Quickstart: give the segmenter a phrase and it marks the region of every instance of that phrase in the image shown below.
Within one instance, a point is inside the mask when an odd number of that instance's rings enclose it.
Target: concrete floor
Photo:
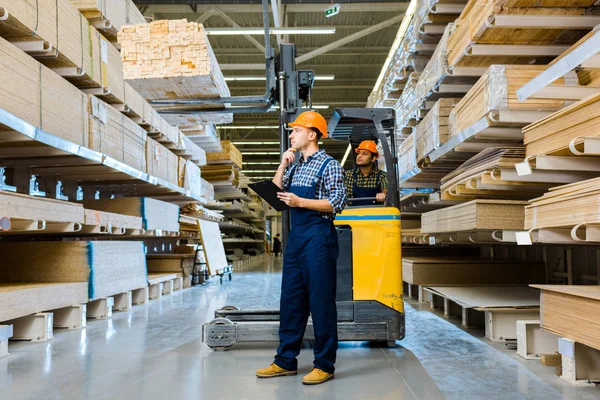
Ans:
[[[543,367],[538,361],[524,361],[501,345],[491,343],[464,331],[452,323],[412,302],[407,303],[407,338],[396,348],[372,348],[363,343],[342,343],[338,352],[336,379],[323,385],[310,387],[301,385],[301,376],[311,370],[312,352],[309,347],[301,352],[299,376],[264,380],[255,379],[254,371],[271,363],[276,344],[237,345],[228,352],[214,352],[201,343],[201,323],[211,320],[214,309],[230,304],[248,308],[277,308],[281,277],[279,261],[272,258],[269,263],[235,273],[233,281],[219,285],[217,281],[203,287],[197,287],[165,297],[146,306],[136,306],[131,312],[114,314],[111,320],[90,322],[84,330],[56,332],[54,340],[46,343],[11,343],[9,357],[0,361],[0,399],[112,399],[291,399],[455,399],[600,399],[600,388],[575,388],[561,381],[550,367]]]

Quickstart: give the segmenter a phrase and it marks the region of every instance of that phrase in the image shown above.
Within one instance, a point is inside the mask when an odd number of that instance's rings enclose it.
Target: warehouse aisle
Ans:
[[[28,399],[215,399],[295,399],[299,398],[332,399],[517,399],[594,399],[600,393],[595,389],[574,389],[560,382],[545,371],[550,384],[537,376],[509,353],[481,341],[428,311],[420,311],[418,306],[407,306],[408,334],[401,347],[392,349],[372,348],[360,343],[340,344],[336,380],[320,386],[308,387],[301,385],[301,375],[311,370],[312,352],[308,347],[300,355],[300,376],[258,381],[254,376],[254,370],[271,363],[275,344],[236,345],[234,350],[226,352],[213,352],[201,343],[201,324],[211,319],[213,310],[227,304],[256,308],[277,307],[280,281],[280,262],[272,259],[268,266],[258,266],[247,272],[235,274],[233,281],[185,290],[152,302],[147,306],[138,306],[128,313],[115,313],[112,320],[90,322],[85,330],[58,333],[52,342],[37,344],[23,343],[10,346],[11,356],[0,361],[0,398],[13,400]]]

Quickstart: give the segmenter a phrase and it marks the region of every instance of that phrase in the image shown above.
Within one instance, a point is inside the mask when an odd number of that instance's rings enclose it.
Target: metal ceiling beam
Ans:
[[[205,12],[195,19],[195,22],[200,23],[202,23],[215,14],[215,10],[213,7],[209,7]]]
[[[364,3],[352,4],[342,3],[342,13],[357,12],[363,13],[368,12],[381,12],[400,13],[406,11],[409,2],[373,2],[365,1]],[[148,5],[147,13],[189,13],[190,9],[188,4],[190,0],[133,0],[138,5]],[[259,4],[224,4],[220,1],[213,3],[227,13],[262,13],[262,6]],[[310,4],[305,2],[299,3],[289,4],[284,1],[287,13],[323,13],[328,4]],[[211,5],[207,4],[197,4],[198,12],[203,12]],[[329,0],[323,3],[330,3]]]
[[[400,14],[373,26],[362,30],[339,40],[333,42],[321,48],[300,56],[296,58],[296,63],[299,64],[337,48],[371,34],[387,27],[401,22],[404,16]]]
[[[362,64],[358,65],[354,64],[349,65],[335,64],[315,64],[308,66],[304,66],[300,69],[315,69],[315,67],[337,68],[341,69],[348,68],[355,68],[359,67],[362,69],[372,68],[377,69],[377,74],[382,64]],[[229,64],[225,63],[220,65],[221,70],[225,71],[226,70],[265,70],[265,64],[242,63],[238,64],[234,63]]]
[[[331,50],[328,54],[332,55],[354,55],[360,53],[360,54],[377,55],[387,55],[390,47],[381,46],[373,47],[366,49],[362,47],[343,47]],[[230,56],[248,55],[252,56],[256,55],[252,48],[214,48],[215,55]],[[308,52],[321,48],[319,47],[298,47],[299,51]]]
[[[281,28],[282,26],[281,4],[281,0],[271,0],[271,9],[273,17],[274,24],[276,28]],[[277,45],[279,49],[281,45],[283,43],[282,41],[282,37],[281,33],[276,35]]]
[[[225,20],[235,28],[241,28],[241,26],[235,22],[235,21],[219,8],[214,8],[215,13]],[[263,45],[256,40],[256,39],[249,35],[244,35],[245,38],[264,54],[265,53],[265,49]],[[264,66],[263,64],[263,68],[264,70]]]

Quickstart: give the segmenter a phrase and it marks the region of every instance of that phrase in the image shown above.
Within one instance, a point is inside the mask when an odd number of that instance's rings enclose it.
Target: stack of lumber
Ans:
[[[189,191],[192,196],[197,198],[202,196],[202,190],[201,173],[200,169],[196,164],[189,160],[184,159],[183,157],[178,157],[178,186],[183,187],[187,191]]]
[[[576,151],[581,151],[581,145],[584,141],[584,137],[595,137],[600,136],[600,93],[577,102],[547,117],[524,128],[523,131],[527,157],[548,154],[557,155],[573,155],[570,145]]]
[[[140,171],[146,171],[146,157],[147,135],[146,131],[130,119],[118,111],[114,108],[93,96],[89,94],[89,148],[107,155]]]
[[[536,229],[562,227],[570,227],[581,224],[600,224],[600,178],[593,179],[553,188],[541,197],[531,200],[529,205],[525,207],[525,229]]]
[[[596,285],[585,286],[581,285],[532,285],[532,287],[541,289],[541,327],[545,330],[556,334],[560,337],[566,337],[596,349],[600,350],[600,314],[600,286]]]
[[[147,100],[161,100],[195,98],[210,98],[229,97],[230,93],[202,25],[184,20],[164,20],[150,23],[122,27],[118,37],[120,45],[125,79]],[[201,116],[195,114],[183,115],[180,122],[178,114],[168,115],[167,120],[180,126],[194,125],[208,120],[213,114]],[[232,123],[232,114],[215,114],[220,116],[218,123],[225,123],[223,116]]]
[[[454,107],[460,100],[455,98],[448,98],[438,100],[433,107],[416,127],[415,131],[416,143],[417,161],[421,161],[426,157],[434,150],[438,148],[447,141],[450,136],[449,127],[449,117],[450,113]]]
[[[201,197],[208,200],[214,200],[215,196],[215,194],[214,185],[203,178],[201,178]]]
[[[142,24],[146,22],[142,14],[131,0],[70,0],[71,2],[88,21],[101,30],[112,40],[116,40],[117,33],[123,25]]]
[[[143,242],[103,241],[88,242],[83,240],[76,242],[26,242],[0,243],[0,282],[7,283],[56,283],[83,282],[87,283],[89,301],[102,298],[144,287],[147,285],[146,278],[147,274]]]
[[[8,218],[15,221],[24,220],[36,221],[37,220],[43,220],[49,222],[59,222],[84,223],[84,209],[82,205],[58,200],[28,196],[28,195],[0,191],[0,216]]]
[[[402,276],[404,281],[416,285],[498,285],[521,284],[540,283],[545,282],[546,277],[545,266],[543,262],[520,261],[503,261],[473,257],[402,257]]]
[[[207,125],[195,125],[187,127],[183,127],[181,130],[183,134],[187,136],[192,142],[196,144],[207,152],[218,152],[222,150],[221,142],[218,134],[215,125],[209,124]]]
[[[415,126],[417,122],[411,122],[412,119],[416,120],[417,116],[416,114],[421,102],[417,98],[417,94],[416,90],[420,75],[418,72],[412,72],[409,76],[401,96],[399,100],[394,107],[396,111],[396,124],[398,131],[405,127],[411,126]]]
[[[202,169],[202,178],[209,182],[214,186],[218,186],[221,187],[226,186],[239,187],[240,176],[240,172],[238,168],[234,166],[226,165],[208,165]]]
[[[79,304],[87,303],[88,299],[88,284],[83,282],[63,283],[24,283],[0,283],[0,321],[6,321],[45,311],[68,307]]]
[[[458,135],[481,119],[487,117],[492,121],[500,120],[497,114],[501,112],[518,111],[522,114],[533,111],[537,117],[540,111],[545,111],[549,114],[564,107],[565,102],[561,100],[531,99],[520,102],[515,91],[541,73],[546,68],[542,66],[492,65],[456,106],[450,116],[451,134]],[[558,84],[563,84],[565,79],[561,78],[554,82]],[[524,126],[524,124],[516,126]]]
[[[218,152],[211,152],[207,153],[207,161],[209,165],[222,164],[230,164],[242,168],[242,155],[235,145],[234,145],[229,141],[221,141],[222,150]]]
[[[519,27],[498,27],[494,24],[496,16],[563,16],[584,15],[587,7],[594,5],[595,0],[566,0],[550,1],[524,0],[470,0],[457,21],[457,29],[449,36],[448,47],[448,61],[451,66],[489,66],[493,64],[507,64],[548,63],[548,58],[538,57],[534,54],[525,52],[520,56],[509,55],[475,56],[470,54],[471,46],[475,44],[494,45],[502,44],[511,45],[571,45],[587,33],[590,29],[570,28],[566,23],[564,27],[559,26]]]
[[[179,231],[179,206],[154,199],[145,198],[118,198],[107,200],[83,200],[84,209],[103,211],[137,217],[141,217],[143,222],[143,229],[150,231],[161,230],[173,232]]]
[[[195,253],[189,254],[154,254],[146,256],[147,266],[149,274],[166,273],[179,273],[183,274],[183,277],[188,279],[193,270],[195,258]]]
[[[531,181],[513,181],[509,180],[515,175],[515,164],[522,162],[526,151],[521,147],[511,148],[489,148],[482,151],[442,179],[441,190],[441,200],[470,200],[478,198],[517,199],[528,200],[541,195],[549,188],[550,184]]]
[[[469,202],[438,210],[432,211],[422,214],[422,223],[421,231],[428,234],[450,232],[472,231],[481,230],[523,230],[525,214],[524,208],[527,202],[521,201],[495,200],[474,200]]]
[[[88,146],[87,109],[87,97],[75,87],[55,73],[39,63],[4,39],[0,38],[0,79],[3,83],[0,87],[0,107],[34,126],[42,129],[51,134],[79,145]]]
[[[397,151],[398,155],[398,161],[399,175],[401,178],[407,175],[410,175],[413,170],[417,167],[417,155],[415,141],[415,134],[414,132],[400,144]]]
[[[179,157],[162,145],[153,139],[147,138],[146,155],[146,173],[164,180],[174,185],[179,185]]]
[[[89,210],[85,209],[85,220],[84,225],[99,226],[107,227],[107,232],[110,232],[114,228],[122,228],[128,230],[139,230],[143,229],[143,221],[141,217],[127,215],[108,212],[95,210]]]

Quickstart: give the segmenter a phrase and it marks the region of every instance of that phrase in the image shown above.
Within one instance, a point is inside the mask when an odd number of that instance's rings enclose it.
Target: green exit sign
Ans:
[[[333,4],[325,10],[325,16],[328,18],[338,14],[340,12],[340,8],[341,8],[339,4]]]

